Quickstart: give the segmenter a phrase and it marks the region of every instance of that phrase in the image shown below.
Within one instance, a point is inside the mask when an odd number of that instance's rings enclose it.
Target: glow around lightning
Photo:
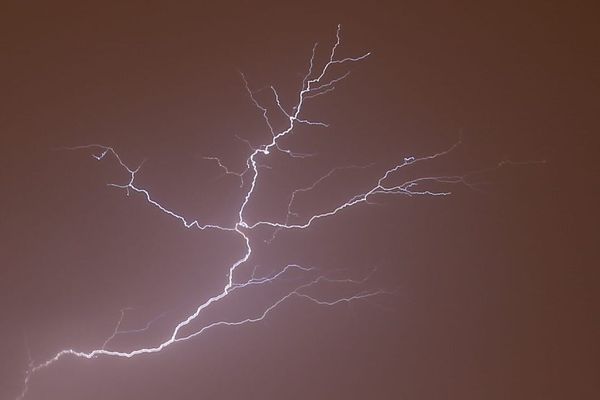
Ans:
[[[136,194],[144,198],[149,205],[168,215],[188,229],[225,231],[238,236],[244,249],[243,256],[228,267],[227,279],[220,290],[174,326],[169,336],[154,346],[137,348],[129,351],[110,349],[111,342],[116,336],[131,333],[140,333],[152,328],[155,318],[142,328],[130,330],[120,329],[127,310],[121,310],[121,316],[112,334],[96,349],[85,351],[70,349],[62,350],[46,361],[36,364],[31,362],[25,375],[23,391],[16,399],[23,399],[35,374],[68,356],[89,359],[101,356],[127,358],[164,351],[169,346],[192,339],[215,327],[244,325],[260,321],[284,302],[292,298],[300,299],[322,306],[333,306],[391,292],[382,289],[368,290],[362,289],[371,275],[362,279],[334,278],[325,274],[315,267],[290,263],[279,268],[271,275],[257,277],[255,268],[250,278],[241,282],[236,282],[236,272],[247,265],[252,253],[251,232],[258,227],[269,227],[273,229],[273,239],[278,232],[286,230],[300,230],[316,224],[321,220],[341,215],[346,209],[370,202],[373,197],[385,195],[431,196],[445,196],[450,192],[433,190],[431,186],[460,183],[469,185],[463,176],[429,176],[416,178],[397,184],[388,183],[397,172],[413,165],[440,157],[451,151],[456,145],[435,154],[417,157],[404,157],[397,163],[381,173],[369,189],[355,195],[325,211],[306,217],[302,222],[290,223],[290,216],[297,216],[293,211],[293,205],[297,195],[325,184],[329,178],[342,168],[367,168],[363,166],[350,166],[334,168],[310,185],[294,191],[289,198],[287,214],[283,221],[271,220],[248,221],[246,210],[255,193],[260,178],[261,160],[267,159],[272,152],[281,152],[291,157],[309,157],[282,147],[281,142],[283,138],[294,134],[294,129],[299,125],[327,127],[328,123],[312,120],[303,114],[303,106],[311,99],[334,92],[336,86],[349,76],[349,72],[340,73],[336,72],[371,56],[369,52],[353,57],[338,58],[337,54],[341,43],[339,25],[336,38],[323,65],[318,66],[316,61],[317,43],[313,47],[307,71],[297,92],[294,106],[290,110],[283,106],[276,88],[272,86],[268,87],[273,97],[275,106],[270,109],[259,102],[244,75],[242,79],[250,100],[261,114],[270,134],[270,141],[257,147],[249,145],[250,153],[245,162],[245,169],[238,172],[230,170],[218,157],[205,157],[208,161],[216,163],[225,173],[240,180],[241,195],[235,223],[228,225],[207,224],[195,219],[189,219],[181,213],[156,200],[148,190],[136,184],[136,177],[142,166],[130,167],[113,147],[97,144],[72,147],[69,150],[89,150],[97,161],[112,159],[129,175],[125,183],[112,183],[108,185],[124,190],[127,195]],[[233,293],[251,287],[273,284],[292,271],[303,274],[307,277],[258,313],[239,320],[218,320],[189,332],[182,333],[202,312]],[[339,284],[355,288],[353,294],[332,299],[323,299],[309,293],[308,289],[322,284]],[[277,130],[269,117],[270,113],[279,113],[288,120],[284,129]]]

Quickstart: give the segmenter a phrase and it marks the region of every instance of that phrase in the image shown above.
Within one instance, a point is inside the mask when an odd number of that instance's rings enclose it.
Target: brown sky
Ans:
[[[104,185],[126,178],[113,162],[96,163],[87,152],[58,151],[59,147],[97,143],[114,146],[132,166],[146,160],[138,181],[161,200],[190,217],[213,223],[232,224],[242,190],[202,156],[217,155],[234,168],[242,168],[248,150],[235,134],[260,145],[268,135],[257,111],[251,106],[238,72],[243,71],[254,89],[271,84],[279,88],[284,104],[290,104],[315,42],[330,46],[338,23],[342,24],[342,57],[373,51],[369,60],[350,66],[351,76],[332,93],[307,107],[307,114],[330,122],[330,128],[302,129],[286,143],[298,151],[318,153],[310,160],[274,159],[248,211],[249,219],[284,218],[287,195],[334,166],[375,164],[368,171],[341,173],[330,185],[306,197],[298,208],[310,214],[364,189],[376,174],[404,157],[432,153],[448,147],[462,134],[463,144],[450,156],[412,171],[417,174],[460,173],[495,166],[500,160],[547,161],[543,164],[506,166],[477,177],[486,183],[481,192],[455,185],[452,196],[441,198],[384,198],[375,206],[360,206],[301,232],[286,233],[268,245],[259,245],[253,262],[266,270],[286,262],[299,262],[333,271],[342,268],[354,277],[377,267],[372,285],[396,289],[398,294],[329,309],[293,299],[258,324],[214,330],[160,353],[126,360],[103,357],[88,361],[66,357],[33,377],[26,400],[214,399],[594,399],[600,397],[597,289],[598,161],[598,27],[593,8],[579,2],[453,2],[224,2],[218,6],[192,2],[45,2],[5,0],[0,7],[0,205],[0,399],[14,399],[21,390],[30,352],[34,362],[42,362],[62,349],[94,350],[109,336],[123,307],[134,307],[126,322],[132,329],[165,312],[149,332],[121,338],[117,344],[126,350],[158,343],[180,318],[223,287],[227,266],[243,253],[239,240],[223,233],[191,232],[135,197]],[[238,317],[259,308],[276,292],[252,292],[242,304],[228,303],[205,318]],[[256,232],[257,243],[271,232]]]

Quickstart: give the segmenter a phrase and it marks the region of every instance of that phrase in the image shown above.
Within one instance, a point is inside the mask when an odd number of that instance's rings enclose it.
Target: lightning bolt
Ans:
[[[223,231],[239,237],[244,254],[227,268],[227,278],[220,290],[174,326],[167,337],[155,345],[126,351],[111,348],[112,340],[119,335],[144,332],[150,329],[160,316],[152,320],[142,328],[126,330],[121,328],[127,309],[123,309],[113,332],[98,348],[88,351],[65,349],[58,352],[52,357],[37,364],[31,361],[25,374],[22,391],[16,399],[21,400],[26,396],[31,380],[36,374],[68,356],[85,359],[90,359],[102,356],[109,357],[128,358],[160,352],[172,345],[190,340],[215,327],[245,325],[261,321],[285,301],[296,298],[321,306],[332,307],[394,292],[387,289],[364,289],[374,271],[362,278],[356,279],[335,277],[315,267],[291,263],[280,267],[270,274],[258,275],[256,265],[249,279],[239,281],[236,274],[244,266],[250,267],[248,262],[253,252],[251,237],[254,230],[262,226],[273,229],[271,240],[281,231],[306,229],[322,220],[343,214],[347,209],[371,202],[375,197],[400,195],[411,196],[448,196],[450,191],[431,189],[437,187],[447,188],[449,184],[472,185],[465,176],[422,176],[399,183],[391,183],[401,170],[444,156],[453,150],[459,142],[443,151],[423,156],[407,156],[381,172],[369,188],[324,211],[307,216],[302,221],[292,223],[290,219],[299,220],[299,215],[292,210],[298,195],[313,190],[343,169],[367,168],[372,166],[350,166],[333,168],[310,185],[294,190],[290,196],[284,221],[269,220],[249,221],[246,209],[256,193],[262,163],[275,151],[293,158],[312,156],[295,152],[282,146],[282,139],[292,135],[298,124],[326,128],[328,123],[311,119],[303,113],[304,105],[312,99],[329,94],[349,76],[349,72],[338,74],[337,70],[366,59],[370,56],[369,52],[357,56],[341,58],[337,56],[341,43],[340,26],[338,25],[335,42],[329,50],[327,59],[319,66],[316,61],[318,43],[313,46],[306,73],[296,94],[295,104],[290,108],[285,108],[274,85],[263,89],[271,93],[274,106],[264,106],[251,88],[245,74],[240,75],[250,100],[262,116],[270,135],[270,141],[255,147],[248,142],[249,152],[242,171],[235,171],[227,167],[218,156],[204,157],[211,162],[215,162],[225,175],[239,179],[242,191],[239,206],[235,211],[236,221],[230,225],[212,224],[189,218],[155,199],[149,191],[136,183],[136,178],[142,166],[130,167],[113,147],[101,144],[92,144],[66,148],[70,150],[88,150],[96,161],[114,160],[129,177],[124,183],[111,183],[107,185],[122,190],[129,196],[136,195],[143,198],[145,202],[189,229]],[[249,288],[271,285],[287,278],[294,284],[259,312],[236,320],[218,320],[190,330],[190,325],[205,311],[232,294]],[[317,296],[314,289],[326,285],[342,285],[353,290],[349,295],[326,298]],[[276,129],[272,119],[275,113],[287,121],[283,129]]]

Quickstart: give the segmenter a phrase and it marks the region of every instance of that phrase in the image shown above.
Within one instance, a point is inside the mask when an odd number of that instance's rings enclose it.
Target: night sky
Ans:
[[[332,71],[351,74],[329,94],[311,99],[304,110],[307,117],[329,123],[329,128],[301,125],[283,144],[296,152],[315,154],[308,158],[293,158],[279,152],[263,159],[255,194],[246,211],[248,221],[284,221],[290,194],[339,166],[363,166],[341,170],[313,191],[299,194],[294,209],[303,217],[326,210],[371,187],[380,175],[406,157],[434,154],[462,141],[452,153],[404,170],[396,178],[398,182],[420,176],[465,175],[478,186],[435,184],[426,188],[452,192],[451,196],[379,196],[301,230],[279,232],[272,241],[273,229],[264,226],[249,232],[255,251],[238,278],[248,280],[253,268],[264,277],[289,262],[318,267],[327,276],[359,280],[370,275],[363,289],[392,292],[330,307],[291,297],[259,323],[213,329],[155,354],[127,359],[103,356],[90,360],[67,356],[32,375],[26,400],[371,399],[595,399],[600,397],[598,269],[599,140],[598,136],[600,93],[597,14],[582,2],[358,2],[244,1],[220,3],[132,1],[114,2],[4,0],[0,12],[0,399],[14,400],[22,391],[30,357],[38,365],[65,348],[89,352],[103,346],[126,307],[123,330],[150,329],[116,337],[110,346],[125,351],[159,344],[170,336],[174,326],[226,285],[228,267],[245,254],[243,242],[234,233],[193,230],[148,204],[143,197],[105,184],[127,182],[128,176],[111,157],[96,162],[93,149],[67,150],[63,148],[98,143],[113,147],[131,168],[144,163],[135,180],[158,200],[192,220],[233,227],[246,187],[205,156],[217,156],[232,170],[241,171],[252,149],[272,140],[260,112],[250,101],[240,71],[265,105],[275,106],[266,87],[276,86],[284,107],[291,107],[308,66],[313,44],[319,42],[316,62],[324,63],[341,24],[340,58],[373,52],[368,58]],[[300,278],[292,273],[276,283],[230,297],[202,315],[194,326],[257,315]],[[350,288],[333,285],[318,287],[311,295],[332,299],[346,296]],[[286,121],[272,114],[277,125]]]

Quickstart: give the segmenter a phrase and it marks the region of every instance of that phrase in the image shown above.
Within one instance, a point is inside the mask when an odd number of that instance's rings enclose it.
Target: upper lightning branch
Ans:
[[[178,220],[187,228],[197,228],[201,230],[214,229],[225,231],[234,231],[234,228],[211,224],[202,224],[197,220],[189,220],[175,211],[164,206],[152,197],[149,191],[135,184],[135,180],[137,173],[141,170],[141,165],[134,169],[127,166],[116,151],[111,147],[98,144],[80,146],[68,147],[64,149],[73,150],[87,149],[96,150],[100,152],[92,154],[92,157],[99,161],[103,160],[109,154],[113,156],[129,176],[128,182],[123,184],[109,183],[108,186],[124,189],[129,196],[131,192],[142,194],[148,203],[157,208],[164,213]]]
[[[313,190],[320,184],[332,176],[337,172],[342,170],[353,169],[363,169],[369,166],[360,166],[352,165],[350,166],[345,166],[332,168],[328,173],[322,176],[315,181],[310,185],[305,187],[299,188],[294,190],[290,196],[287,208],[287,214],[286,212],[285,222],[280,226],[275,227],[275,228],[270,239],[266,240],[269,243],[274,240],[277,234],[285,227],[289,227],[289,221],[292,216],[298,217],[300,215],[292,210],[296,197],[299,193],[303,193],[308,192]]]
[[[435,176],[421,177],[406,181],[398,185],[390,186],[386,185],[385,181],[394,173],[404,168],[417,163],[437,158],[447,154],[453,150],[461,142],[458,142],[446,150],[432,155],[424,156],[418,158],[412,157],[407,157],[400,163],[385,171],[379,178],[376,184],[367,191],[355,195],[345,202],[325,212],[316,214],[309,217],[305,223],[293,224],[286,222],[259,221],[248,227],[252,229],[262,225],[270,226],[281,229],[303,229],[308,228],[311,224],[317,220],[335,215],[345,209],[363,203],[367,203],[369,198],[375,195],[398,194],[402,194],[411,196],[418,195],[445,196],[451,193],[446,191],[423,190],[419,190],[418,186],[428,182],[447,183],[463,183],[467,185],[469,184],[463,176]],[[321,181],[332,174],[332,170],[321,178],[313,185],[307,188],[299,189],[292,194],[292,202],[295,194],[299,191],[305,191],[312,190]],[[288,217],[290,213],[290,209],[288,206]]]
[[[283,302],[291,298],[301,298],[322,306],[330,306],[368,298],[390,292],[381,289],[371,290],[358,290],[347,296],[339,296],[328,300],[309,294],[311,290],[326,284],[340,284],[361,287],[371,276],[356,280],[346,278],[338,279],[328,276],[317,268],[291,263],[268,275],[257,277],[255,268],[250,278],[239,282],[233,277],[239,267],[248,263],[253,251],[250,234],[257,226],[272,226],[276,231],[282,229],[307,228],[317,220],[337,214],[347,208],[367,202],[371,196],[393,194],[441,196],[449,192],[419,189],[424,183],[467,183],[464,178],[457,176],[437,176],[416,178],[397,185],[385,184],[392,175],[405,167],[439,157],[451,151],[453,147],[443,152],[418,158],[409,157],[385,171],[369,190],[358,194],[328,211],[312,215],[303,224],[289,224],[289,217],[293,214],[292,207],[297,194],[314,189],[341,168],[333,169],[309,186],[295,190],[290,196],[285,222],[260,220],[249,224],[246,215],[246,210],[255,193],[260,174],[261,160],[267,158],[272,151],[280,151],[292,157],[305,157],[309,155],[296,153],[281,146],[281,140],[292,134],[298,124],[327,127],[327,123],[313,120],[302,115],[303,107],[308,100],[331,93],[337,85],[349,76],[348,71],[336,77],[334,67],[364,60],[369,56],[368,52],[358,56],[341,58],[337,56],[341,41],[339,25],[336,32],[336,40],[322,66],[318,67],[316,62],[317,44],[313,46],[308,68],[296,96],[295,104],[287,110],[282,103],[278,92],[274,86],[267,87],[273,97],[275,108],[271,109],[261,104],[250,87],[245,75],[241,74],[242,81],[252,103],[261,114],[270,133],[270,141],[256,147],[247,142],[251,152],[245,160],[245,169],[240,172],[232,171],[216,157],[205,157],[216,163],[225,173],[240,179],[242,192],[240,205],[236,211],[237,221],[230,225],[209,224],[190,219],[175,210],[164,205],[152,196],[149,191],[135,183],[141,166],[130,168],[112,147],[99,144],[93,144],[67,148],[71,150],[91,149],[93,158],[100,161],[113,157],[129,177],[125,183],[110,183],[109,186],[125,190],[126,194],[137,193],[149,204],[189,228],[230,232],[240,237],[243,248],[242,255],[228,267],[227,279],[220,291],[201,304],[191,313],[174,326],[169,336],[155,346],[138,348],[130,351],[122,351],[108,348],[117,335],[132,332],[142,332],[150,329],[155,320],[151,321],[143,328],[128,331],[120,329],[126,310],[121,311],[121,316],[113,332],[99,348],[88,351],[69,349],[62,350],[46,361],[36,364],[31,363],[24,379],[24,389],[17,399],[22,399],[27,392],[32,376],[65,356],[71,356],[88,359],[103,356],[130,358],[138,355],[156,353],[175,343],[188,340],[218,326],[236,326],[260,321]],[[304,276],[298,283],[257,314],[236,320],[219,320],[184,333],[202,312],[226,297],[247,288],[273,284],[294,271]],[[278,131],[270,118],[271,113],[280,113],[287,121],[286,126]],[[365,168],[353,166],[344,168]]]
[[[273,136],[271,142],[257,149],[250,155],[248,164],[253,172],[251,184],[238,213],[239,218],[238,225],[244,228],[249,227],[243,216],[246,207],[255,189],[258,176],[257,164],[256,159],[259,155],[268,155],[273,148],[278,149],[278,141],[292,132],[295,127],[297,122],[302,123],[308,123],[312,125],[321,125],[326,126],[326,124],[317,122],[310,122],[299,117],[304,103],[308,96],[313,97],[316,95],[325,93],[321,89],[326,87],[331,89],[334,82],[338,82],[347,75],[325,82],[323,81],[328,71],[333,65],[360,61],[370,56],[369,52],[357,57],[348,57],[340,59],[335,58],[337,50],[341,42],[340,35],[340,28],[339,24],[336,33],[336,41],[331,50],[329,59],[322,68],[315,78],[311,78],[314,69],[317,44],[313,48],[308,71],[303,80],[301,89],[298,94],[298,99],[296,105],[292,107],[292,112],[288,113],[281,104],[276,89],[271,86],[278,108],[288,119],[289,123],[288,127],[277,133],[273,130],[273,125],[270,120],[267,109],[258,102],[249,86],[245,77],[242,73],[242,78],[251,99],[258,109],[263,112],[263,117]]]

